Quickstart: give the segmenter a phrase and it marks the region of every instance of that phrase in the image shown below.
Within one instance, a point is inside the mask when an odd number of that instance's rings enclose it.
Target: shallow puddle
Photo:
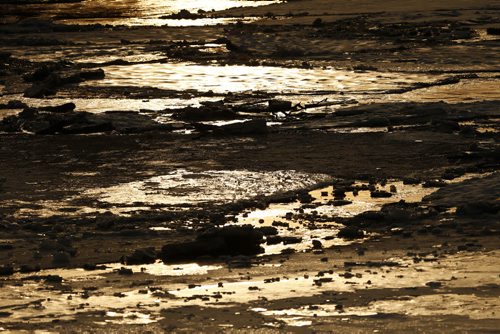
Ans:
[[[455,84],[432,87],[413,91],[402,94],[394,95],[388,95],[386,100],[401,101],[428,102],[438,102],[443,101],[447,103],[476,102],[474,101],[497,101],[500,97],[498,87],[500,84],[500,79],[496,78],[482,78],[480,79],[462,79],[459,83]]]
[[[195,25],[197,20],[171,20],[161,18],[166,15],[176,13],[184,9],[196,14],[200,10],[208,12],[214,10],[222,10],[234,7],[253,7],[266,5],[279,2],[270,0],[264,1],[236,0],[212,0],[198,1],[190,0],[186,1],[176,0],[117,0],[104,2],[100,0],[87,0],[80,2],[73,2],[64,3],[21,5],[9,4],[10,7],[0,7],[7,14],[12,13],[13,15],[20,9],[24,9],[27,7],[33,12],[38,12],[40,16],[46,16],[54,18],[56,22],[67,24],[99,24],[140,26],[149,25],[162,25],[168,23],[165,21],[186,21],[185,25]]]
[[[210,98],[178,99],[174,98],[158,99],[134,99],[94,98],[90,99],[82,98],[69,98],[57,97],[45,99],[27,98],[17,94],[3,97],[0,97],[0,103],[6,103],[12,100],[18,100],[34,108],[50,106],[56,106],[71,102],[76,105],[75,111],[83,111],[95,113],[100,113],[108,111],[159,111],[167,109],[187,107],[189,106],[196,107],[200,107],[200,101],[211,101],[220,100],[220,97],[214,98]],[[19,109],[12,110],[10,109],[3,110],[0,109],[0,119],[9,115],[15,114],[23,110]],[[168,115],[161,115],[164,118]]]
[[[228,66],[208,65],[199,65],[192,63],[150,63],[121,66],[109,66],[105,68],[106,78],[97,82],[87,82],[86,85],[123,86],[148,86],[171,90],[195,90],[203,92],[213,91],[219,93],[255,91],[299,93],[328,91],[339,92],[382,92],[386,90],[404,87],[413,83],[438,79],[442,76],[422,74],[408,74],[373,72],[358,72],[342,70],[337,70],[332,68],[322,69],[286,68],[281,67],[232,65]]]
[[[443,294],[433,294],[415,297],[404,297],[399,299],[376,301],[371,303],[365,307],[352,307],[344,308],[334,304],[312,305],[305,307],[281,310],[251,309],[252,310],[274,318],[285,323],[290,326],[300,327],[310,325],[316,317],[344,317],[353,316],[360,317],[373,316],[381,314],[395,314],[409,316],[459,316],[477,320],[480,319],[500,319],[500,303],[498,298],[490,297],[479,297],[475,295]]]
[[[239,22],[249,23],[257,20],[260,18],[254,17],[236,18],[232,17],[224,18],[209,18],[187,19],[174,19],[156,18],[152,17],[150,18],[111,18],[107,19],[99,18],[87,18],[60,20],[56,20],[55,23],[66,24],[88,25],[97,24],[103,24],[117,26],[123,25],[126,26],[158,26],[181,27],[210,26],[217,25],[224,25],[233,24]]]
[[[133,182],[102,189],[94,189],[83,192],[83,196],[96,197],[99,201],[113,204],[126,205],[135,203],[171,205],[188,205],[206,203],[224,203],[264,196],[268,196],[293,191],[310,187],[318,183],[328,180],[330,176],[319,174],[309,174],[291,171],[257,172],[242,170],[231,171],[227,170],[218,170],[196,172],[183,169],[178,169],[169,174],[155,177],[142,181]]]
[[[402,289],[416,287],[426,287],[430,281],[441,284],[433,289],[434,295],[396,300],[375,300],[367,306],[346,308],[341,311],[332,304],[319,304],[313,309],[299,308],[270,310],[254,306],[252,310],[294,325],[302,324],[317,317],[340,316],[365,316],[389,313],[398,313],[410,316],[431,315],[454,315],[465,316],[475,319],[498,319],[500,306],[496,299],[463,295],[445,294],[446,289],[487,286],[498,282],[497,260],[500,255],[498,251],[480,253],[462,252],[454,255],[413,263],[412,258],[389,258],[387,263],[396,263],[400,265],[369,267],[358,265],[347,271],[335,269],[324,271],[293,271],[259,276],[258,272],[237,275],[225,270],[216,274],[215,278],[199,276],[214,270],[220,270],[220,266],[203,266],[195,264],[164,266],[160,263],[140,267],[150,268],[160,266],[164,267],[150,284],[134,275],[120,278],[120,287],[108,284],[116,278],[114,270],[84,272],[79,269],[43,271],[38,274],[59,274],[63,279],[63,285],[41,282],[24,281],[21,285],[5,282],[0,292],[0,308],[11,315],[2,320],[6,323],[29,321],[34,323],[49,322],[54,319],[69,320],[81,313],[101,311],[110,313],[98,320],[98,324],[109,322],[137,324],[158,321],[162,309],[194,305],[206,307],[226,307],[232,304],[244,304],[261,300],[273,301],[293,297],[308,297],[321,294],[326,291],[347,292],[370,289]],[[185,280],[180,281],[175,277],[175,271],[181,271]],[[142,288],[131,288],[136,281]],[[113,263],[109,268],[122,266]],[[439,307],[452,304],[453,308]]]
[[[352,191],[346,193],[345,201],[350,201],[338,206],[334,199],[334,187],[330,186],[314,190],[308,193],[312,196],[312,202],[306,206],[298,201],[287,203],[272,203],[267,208],[244,212],[237,216],[238,224],[251,224],[257,227],[262,226],[273,226],[277,229],[280,236],[301,238],[301,242],[291,243],[281,243],[269,245],[264,245],[267,254],[278,254],[288,247],[298,251],[312,248],[312,240],[319,240],[325,248],[335,245],[345,245],[354,242],[335,237],[343,225],[335,223],[335,218],[340,217],[344,218],[351,217],[367,211],[379,211],[385,204],[398,202],[402,200],[409,202],[420,202],[426,196],[434,192],[439,188],[425,188],[421,185],[404,185],[402,181],[392,181],[383,186],[378,185],[377,189],[389,192],[393,190],[392,196],[387,198],[372,198],[369,190],[361,190],[355,196]],[[363,242],[362,238],[355,242]]]

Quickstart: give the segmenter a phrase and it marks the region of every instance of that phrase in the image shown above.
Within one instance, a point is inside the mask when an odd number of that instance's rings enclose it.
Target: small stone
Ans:
[[[121,267],[121,268],[117,270],[117,272],[119,275],[123,275],[127,276],[129,275],[133,275],[133,270],[129,268]]]
[[[319,249],[323,248],[323,246],[321,242],[321,241],[314,239],[316,240],[312,240],[312,244],[314,249]]]
[[[14,274],[14,269],[12,265],[5,265],[0,267],[0,276],[9,276]]]

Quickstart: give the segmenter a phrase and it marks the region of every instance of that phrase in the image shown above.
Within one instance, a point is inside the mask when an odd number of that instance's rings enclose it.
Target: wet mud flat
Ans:
[[[498,241],[499,231],[498,121],[499,117],[499,3],[488,1],[438,1],[423,5],[371,2],[349,5],[327,1],[293,1],[273,4],[269,1],[225,1],[209,3],[138,1],[133,6],[122,0],[105,9],[93,1],[15,4],[1,1],[0,52],[0,331],[97,332],[424,332],[495,332],[500,325]]]

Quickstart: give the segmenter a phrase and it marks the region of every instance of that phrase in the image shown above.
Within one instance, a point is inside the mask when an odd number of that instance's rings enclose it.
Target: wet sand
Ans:
[[[499,1],[434,1],[427,4],[367,1],[336,2],[315,0],[273,4],[245,2],[249,7],[228,9],[234,1],[207,8],[146,6],[87,9],[91,2],[25,5],[1,4],[0,60],[0,331],[11,332],[207,332],[307,333],[426,332],[495,332],[500,326],[498,240],[499,185],[498,165]],[[257,236],[257,248],[248,253],[245,242]],[[168,16],[189,8],[192,18]],[[242,244],[232,245],[231,238],[242,238]]]

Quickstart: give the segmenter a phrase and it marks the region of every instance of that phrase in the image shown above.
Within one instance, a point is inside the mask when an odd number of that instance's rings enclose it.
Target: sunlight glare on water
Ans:
[[[330,68],[322,69],[287,68],[267,66],[250,66],[234,65],[228,66],[206,65],[198,65],[191,63],[184,62],[182,63],[160,63],[138,64],[123,66],[110,66],[105,68],[106,78],[98,82],[99,85],[116,86],[148,86],[171,90],[183,90],[192,89],[200,91],[211,91],[218,93],[252,91],[285,92],[330,91],[380,91],[396,88],[417,82],[435,80],[436,76],[420,74],[408,74],[403,77],[399,74],[375,72],[360,73]],[[96,82],[88,81],[85,85],[96,85]]]
[[[94,0],[87,0],[79,3],[59,4],[54,7],[46,6],[39,8],[43,11],[49,14],[55,15],[59,23],[72,24],[93,24],[130,25],[161,25],[165,24],[172,25],[204,25],[220,23],[226,23],[222,20],[211,22],[210,19],[190,20],[177,20],[179,24],[175,24],[174,20],[165,20],[161,17],[178,12],[181,10],[187,10],[193,13],[200,11],[209,12],[213,10],[217,11],[235,7],[252,7],[268,5],[279,1],[272,0],[266,1],[224,0],[187,1],[173,0],[161,1],[163,0],[114,0],[110,1]]]

